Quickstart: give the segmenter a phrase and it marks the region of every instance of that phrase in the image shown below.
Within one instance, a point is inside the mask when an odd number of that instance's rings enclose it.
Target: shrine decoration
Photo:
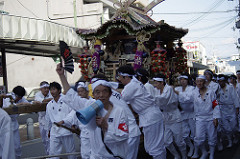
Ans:
[[[161,47],[159,43],[161,42],[157,41],[156,42],[156,47],[151,53],[152,62],[151,63],[151,72],[152,76],[157,75],[155,74],[161,73],[167,76],[165,77],[167,78],[169,77],[169,73],[165,60],[166,62],[167,51]]]
[[[175,72],[179,72],[180,73],[184,72],[188,72],[187,59],[187,54],[186,50],[182,48],[182,44],[183,44],[180,40],[178,43],[178,48],[176,48],[175,68]]]
[[[82,75],[86,81],[90,81],[91,76],[90,78],[89,74],[90,76],[89,65],[89,64],[92,58],[92,55],[83,54],[78,56],[79,57],[79,61],[78,62],[80,63],[79,67],[81,70]]]
[[[150,39],[151,35],[151,34],[145,32],[147,31],[142,30],[142,31],[137,33],[136,36],[136,40],[138,44],[137,49],[135,54],[134,65],[134,70],[138,69],[138,68],[142,67],[143,59],[144,58],[148,57],[147,56],[147,51],[144,45],[144,42],[148,41]]]
[[[96,40],[96,38],[94,38],[91,42],[91,50],[92,56],[91,63],[94,74],[97,74],[99,70],[100,66],[100,62],[101,62],[100,56],[101,56],[105,53],[103,52],[105,51],[101,50],[101,44],[102,44],[100,40]]]

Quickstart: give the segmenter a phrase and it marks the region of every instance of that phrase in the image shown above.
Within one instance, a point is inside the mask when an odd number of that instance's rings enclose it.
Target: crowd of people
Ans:
[[[55,82],[49,83],[45,81],[40,83],[40,91],[36,94],[34,103],[48,102],[45,112],[38,112],[39,128],[46,154],[52,156],[61,154],[63,145],[67,153],[72,154],[67,157],[71,159],[77,158],[74,154],[75,148],[73,133],[64,127],[70,128],[73,130],[80,129],[81,133],[79,134],[81,158],[86,159],[112,159],[116,158],[127,159],[137,159],[140,140],[140,135],[143,134],[144,147],[146,152],[155,159],[166,159],[167,152],[172,154],[175,159],[187,159],[187,157],[205,159],[214,159],[214,153],[217,149],[221,151],[239,142],[240,122],[239,108],[240,106],[240,70],[236,72],[237,76],[233,75],[227,76],[220,74],[216,76],[212,71],[208,69],[204,71],[204,75],[199,75],[193,78],[187,73],[183,73],[178,76],[178,83],[175,87],[168,84],[165,74],[158,74],[150,80],[148,71],[143,68],[138,69],[134,71],[133,67],[129,65],[119,67],[116,72],[116,82],[109,81],[104,74],[96,74],[91,80],[90,84],[84,81],[77,81],[76,90],[71,88],[64,73],[63,67],[59,64],[56,69],[62,84]],[[21,157],[21,150],[17,118],[18,115],[9,115],[0,108],[0,156],[4,159],[12,159]],[[12,93],[1,95],[0,106],[4,108],[12,104],[25,104],[29,102],[24,98],[25,90],[22,86],[18,86],[13,89]],[[76,114],[76,113],[89,107],[99,102],[103,105],[103,109],[99,110],[91,119],[88,123],[81,123]],[[120,82],[124,87],[120,92],[118,89]],[[223,141],[227,141],[227,146],[223,145]]]

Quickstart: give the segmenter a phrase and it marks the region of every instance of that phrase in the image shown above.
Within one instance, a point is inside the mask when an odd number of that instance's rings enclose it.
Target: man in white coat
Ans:
[[[159,108],[156,106],[154,98],[146,89],[143,84],[134,77],[134,70],[132,66],[126,65],[118,68],[117,73],[117,80],[121,82],[124,86],[124,88],[122,91],[122,99],[129,103],[130,104],[132,109],[139,115],[139,127],[143,127],[144,139],[144,145],[146,152],[150,154],[155,159],[165,159],[166,157],[166,150],[164,144],[164,133],[163,116]]]
[[[77,118],[75,114],[74,115],[73,119],[74,118],[76,123],[79,127],[81,131],[80,138],[81,144],[80,148],[81,156],[83,159],[89,159],[91,155],[90,135],[87,126],[81,123]],[[78,82],[77,87],[77,91],[79,96],[82,98],[86,99],[90,101],[93,101],[92,97],[89,96],[89,92],[87,83],[85,82]],[[73,106],[72,104],[72,107],[75,107],[76,110],[77,105]],[[82,107],[83,108],[78,108],[78,110],[84,108]]]
[[[41,111],[43,112],[38,112],[38,118],[40,134],[42,139],[43,144],[45,148],[45,152],[48,156],[49,152],[49,145],[48,130],[47,130],[45,117],[46,113],[45,111]],[[34,101],[34,103],[40,103],[47,102],[51,101],[53,97],[52,96],[49,90],[49,83],[45,81],[42,81],[40,84],[40,91],[36,93]]]
[[[199,75],[196,80],[197,88],[194,92],[194,111],[196,119],[196,131],[194,140],[195,144],[195,149],[194,154],[191,158],[198,158],[198,148],[200,148],[202,152],[202,155],[200,159],[205,159],[208,157],[208,153],[205,146],[205,142],[208,140],[209,150],[210,148],[210,154],[209,159],[213,159],[214,157],[215,148],[217,141],[217,131],[218,121],[221,117],[220,110],[218,103],[216,99],[216,94],[210,89],[205,86],[206,78],[205,76],[201,75]]]
[[[14,147],[14,143],[13,132],[11,126],[11,119],[7,113],[1,108],[0,109],[0,142],[0,158],[5,159],[15,159],[15,151],[13,147]],[[3,99],[3,96],[2,97]]]
[[[50,149],[49,154],[52,155],[57,155],[61,154],[62,150],[63,145],[64,146],[67,153],[74,153],[75,151],[75,146],[72,132],[66,129],[59,127],[55,124],[53,123],[57,123],[61,125],[65,124],[65,126],[71,127],[71,125],[67,125],[64,121],[71,117],[71,113],[69,113],[73,110],[66,104],[64,100],[65,96],[61,93],[61,86],[60,84],[56,82],[52,82],[51,84],[50,82],[50,91],[53,98],[47,105],[46,114],[46,122],[48,123],[48,127],[50,140]],[[77,158],[73,155],[69,155],[68,158],[70,159],[74,159]],[[55,159],[59,159],[59,157],[54,157]]]
[[[210,69],[206,69],[204,72],[204,76],[206,77],[206,81],[205,84],[207,88],[212,89],[215,93],[216,94],[217,94],[220,87],[218,83],[217,83],[212,80],[213,78],[213,73]]]
[[[180,86],[179,86],[175,88],[175,92],[178,96],[178,100],[180,105],[181,111],[182,122],[183,138],[186,143],[189,147],[190,148],[188,154],[189,158],[190,157],[193,155],[194,147],[191,141],[191,139],[194,139],[195,131],[195,119],[193,101],[194,101],[193,97],[193,93],[195,89],[195,87],[188,85],[189,83],[189,74],[185,73],[182,73],[178,78],[180,81]]]
[[[227,138],[228,139],[228,143],[227,147],[232,147],[232,142],[233,138],[237,131],[237,115],[239,112],[239,101],[238,96],[233,86],[234,85],[231,85],[227,84],[227,80],[225,76],[226,75],[220,74],[218,76],[218,80],[220,87],[218,94],[218,98],[217,98],[219,103],[221,115],[221,128],[223,135],[225,135]]]
[[[187,158],[186,149],[186,145],[183,139],[182,130],[182,120],[180,112],[178,108],[178,100],[177,95],[174,91],[172,87],[166,84],[166,79],[165,75],[161,74],[158,74],[157,76],[153,78],[154,82],[154,85],[156,89],[155,98],[156,102],[159,107],[159,109],[163,112],[164,118],[165,129],[164,130],[164,142],[167,149],[173,154],[176,159],[183,158],[181,159],[185,159]],[[181,154],[181,158],[180,156],[176,149],[174,145],[174,141],[175,142],[179,149]]]
[[[112,88],[112,94],[110,98],[110,101],[113,103],[120,103],[119,106],[124,109],[127,115],[129,124],[129,131],[128,148],[128,153],[126,159],[137,159],[138,153],[138,149],[140,142],[140,137],[141,133],[137,124],[136,121],[135,117],[127,104],[122,98],[121,94],[117,91],[116,90],[118,86],[118,83],[115,84],[117,84],[115,88]],[[105,76],[101,74],[98,74],[94,76],[92,82],[94,81],[94,82],[101,79],[104,80],[108,81],[106,77],[107,76]]]
[[[236,91],[238,95],[239,99],[240,102],[240,70],[237,70],[236,72],[237,78]],[[238,114],[238,132],[240,132],[240,114]]]
[[[15,115],[10,115],[12,121],[11,124],[12,129],[14,138],[14,140],[15,154],[17,159],[20,158],[21,158],[21,146],[20,141],[19,126],[17,118],[18,118],[19,114],[13,114]],[[31,104],[22,96],[24,96],[26,92],[24,88],[21,86],[17,86],[13,89],[12,93],[6,94],[12,97],[14,101],[13,102],[14,105],[29,104]],[[5,98],[7,99],[3,99],[3,108],[9,107],[11,104],[10,98]]]
[[[127,154],[127,141],[129,132],[128,125],[128,121],[127,116],[124,110],[119,106],[115,106],[121,104],[118,102],[112,103],[109,99],[112,94],[112,87],[113,89],[112,83],[104,80],[98,80],[92,84],[93,94],[96,100],[103,105],[103,109],[97,112],[98,116],[94,115],[88,124],[90,134],[91,154],[91,159],[113,159],[118,157],[122,158],[126,158]],[[71,103],[70,105],[77,105],[83,107],[83,108],[88,107],[92,104],[97,105],[97,104],[89,100],[85,102],[83,98],[79,98],[74,90],[70,88],[70,86],[64,74],[63,68],[59,64],[56,70],[59,75],[61,81],[65,92],[67,97]]]
[[[141,82],[142,82],[150,94],[154,97],[155,95],[155,89],[153,85],[149,83],[149,74],[146,69],[142,68],[140,68],[136,70],[136,72],[135,77]]]

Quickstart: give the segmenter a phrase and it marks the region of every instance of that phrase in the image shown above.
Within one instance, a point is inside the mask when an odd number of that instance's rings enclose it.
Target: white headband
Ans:
[[[127,73],[118,72],[118,75],[127,76],[134,76]]]
[[[87,90],[88,92],[88,86],[83,82],[78,82],[77,89],[82,87],[83,88]]]
[[[206,77],[203,75],[198,75],[200,76],[196,77],[196,79],[202,79],[206,80]]]
[[[211,74],[213,77],[213,73],[211,71],[207,70],[204,72],[204,74],[207,73]]]
[[[136,75],[143,76],[145,75],[140,74],[142,73],[137,72]]]
[[[236,72],[237,75],[240,74],[240,72]]]
[[[182,75],[178,77],[178,79],[185,78],[183,79],[188,79],[188,76],[184,75]]]
[[[91,81],[91,83],[93,83],[97,81],[99,79],[97,78],[92,78]]]
[[[118,87],[118,83],[116,82],[108,82],[104,80],[99,80],[97,81],[92,84],[92,88],[93,92],[94,90],[97,86],[101,85],[112,88],[113,89],[117,89]]]
[[[165,82],[164,78],[153,78],[153,80],[161,82]]]
[[[219,78],[218,76],[217,80],[225,80],[225,77],[221,77]]]
[[[45,83],[46,84],[41,85],[40,88],[49,87],[49,84]]]

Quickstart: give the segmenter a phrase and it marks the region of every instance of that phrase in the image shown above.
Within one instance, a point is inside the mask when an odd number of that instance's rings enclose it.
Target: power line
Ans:
[[[201,39],[207,37],[209,35],[215,34],[216,33],[223,29],[230,24],[231,24],[234,19],[232,19],[232,20],[225,24],[225,25],[218,29],[216,29],[213,31],[209,33],[202,37],[201,37],[197,39]]]
[[[233,17],[227,20],[213,25],[209,26],[196,29],[190,29],[190,31],[197,31],[204,30],[215,29],[213,28],[218,27],[227,23],[231,21],[231,22],[236,18],[238,17],[236,16]]]
[[[203,12],[182,12],[176,13],[178,12],[170,13],[152,13],[155,14],[160,14],[173,15],[177,15],[175,14],[179,15],[182,14],[180,15],[185,14],[204,14],[208,13],[209,14],[213,14],[218,13],[216,14],[223,13],[236,12],[237,10],[238,9],[234,9],[230,10],[222,11],[217,11]]]
[[[23,59],[27,57],[28,56],[23,56],[25,57],[22,57],[12,62],[7,64],[7,66],[8,66]]]
[[[219,0],[221,1],[216,1],[210,9],[205,13],[201,15],[196,18],[191,18],[190,20],[186,20],[189,21],[183,25],[185,26],[187,25],[191,26],[197,23],[202,19],[208,15],[209,15],[211,11],[212,11],[221,5],[224,1],[225,0]]]
[[[34,14],[31,10],[26,7],[18,0],[17,0],[19,4],[31,13],[36,17],[39,18],[36,14]]]

